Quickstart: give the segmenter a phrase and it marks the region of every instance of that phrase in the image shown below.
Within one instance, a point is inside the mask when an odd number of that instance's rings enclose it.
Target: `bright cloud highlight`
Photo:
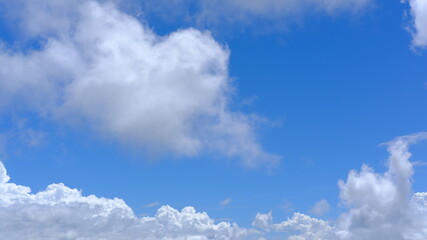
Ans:
[[[193,156],[204,152],[219,153],[224,156],[241,158],[246,166],[271,166],[278,163],[280,157],[264,152],[257,140],[253,118],[240,112],[234,112],[229,109],[230,97],[233,91],[228,72],[229,50],[215,41],[209,33],[191,29],[178,30],[166,36],[158,36],[135,18],[119,10],[114,4],[87,0],[74,1],[68,0],[59,2],[51,0],[35,1],[20,0],[12,2],[0,1],[1,6],[12,14],[7,15],[10,21],[18,22],[23,36],[33,40],[39,38],[40,49],[18,52],[6,47],[0,50],[0,103],[4,109],[18,103],[45,116],[76,126],[88,126],[104,136],[155,154],[170,153],[185,156]]]

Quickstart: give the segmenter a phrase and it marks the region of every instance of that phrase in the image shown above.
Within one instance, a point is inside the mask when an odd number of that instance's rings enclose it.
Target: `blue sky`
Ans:
[[[337,180],[346,180],[350,170],[359,169],[364,163],[381,173],[389,170],[387,146],[381,144],[402,136],[426,131],[427,113],[427,59],[423,50],[427,45],[426,1],[414,0],[404,3],[386,0],[354,1],[348,6],[340,1],[324,1],[328,8],[318,1],[306,1],[293,8],[292,1],[283,1],[274,9],[269,7],[281,1],[267,1],[261,5],[247,6],[239,0],[222,3],[227,10],[216,12],[214,1],[208,1],[206,6],[197,1],[175,1],[169,6],[162,1],[154,2],[123,1],[109,5],[103,1],[99,5],[101,17],[91,18],[94,8],[84,13],[74,12],[73,8],[82,9],[91,1],[66,1],[54,5],[48,0],[40,2],[41,7],[23,0],[18,2],[23,8],[0,0],[4,13],[0,23],[1,56],[0,85],[0,140],[1,158],[13,183],[30,187],[34,193],[44,190],[49,184],[58,183],[81,190],[84,196],[93,194],[99,197],[123,199],[138,217],[153,216],[163,204],[178,209],[192,205],[197,211],[207,212],[212,219],[235,222],[242,228],[260,227],[252,224],[256,214],[272,212],[275,222],[280,222],[298,212],[327,221],[333,225],[341,214],[352,211],[343,205],[344,199]],[[146,35],[164,43],[165,47],[147,54],[144,49],[152,47],[155,43],[140,46],[133,42],[127,45],[130,55],[152,67],[149,74],[133,68],[133,58],[126,55],[103,59],[90,50],[97,46],[85,41],[93,36],[106,39],[105,46],[119,49],[129,38],[119,36],[135,29],[136,21],[147,30]],[[423,165],[427,152],[425,142],[411,147],[414,162],[411,193],[426,191],[427,166]],[[104,29],[92,33],[83,28],[104,20],[110,10],[132,19],[132,23],[110,34]],[[121,86],[121,81],[147,81],[166,83],[147,83],[136,90]],[[98,87],[98,78],[111,78],[117,88]],[[312,206],[324,199],[329,207],[317,215]],[[220,84],[218,88],[197,87],[204,79]],[[291,233],[276,233],[265,235],[267,239],[285,239]],[[164,70],[175,63],[159,56],[182,59],[171,70]],[[74,46],[83,57],[79,58],[71,56]],[[147,110],[138,111],[139,102],[148,104]],[[387,239],[381,235],[366,235],[368,239]],[[86,88],[85,81],[94,81],[93,89]],[[97,68],[93,66],[104,60],[110,62]],[[112,21],[126,21],[113,14]],[[188,135],[198,143],[185,142]],[[180,69],[187,64],[197,70]],[[185,55],[196,48],[202,50],[193,54]],[[76,36],[64,36],[75,30]],[[109,42],[109,36],[120,40]],[[19,73],[7,70],[17,67]],[[37,53],[48,53],[39,58]]]

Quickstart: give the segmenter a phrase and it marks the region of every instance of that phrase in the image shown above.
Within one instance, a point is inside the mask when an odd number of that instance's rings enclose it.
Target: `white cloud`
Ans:
[[[78,190],[69,188],[62,184],[50,184],[46,190],[32,194],[30,188],[12,183],[2,163],[0,161],[0,238],[14,239],[83,239],[88,240],[103,239],[108,240],[135,239],[255,239],[262,236],[256,230],[239,228],[236,224],[226,222],[216,223],[205,213],[198,213],[191,206],[179,211],[167,206],[161,207],[155,216],[138,218],[123,200],[99,198],[92,195],[86,197]],[[330,222],[299,213],[294,213],[292,217],[280,223],[273,223],[272,213],[264,214],[257,214],[252,224],[266,233],[282,232],[290,240],[422,240],[427,239],[427,192],[411,193],[411,180],[413,173],[412,164],[409,160],[411,155],[408,149],[409,145],[421,139],[427,139],[427,132],[398,138],[388,144],[389,158],[387,171],[381,175],[364,165],[360,172],[351,171],[346,181],[339,181],[341,202],[348,208],[336,221]]]
[[[427,239],[427,221],[419,217],[418,209],[412,208],[411,193],[411,178],[413,174],[413,170],[412,165],[409,160],[411,154],[408,150],[409,144],[413,143],[419,140],[427,138],[427,134],[423,133],[398,138],[388,144],[388,150],[390,154],[388,162],[388,171],[383,174],[378,174],[364,164],[360,173],[354,171],[350,172],[346,182],[340,181],[339,185],[341,190],[340,196],[342,200],[350,209],[346,214],[342,215],[339,224],[339,235],[346,239],[380,239],[380,238],[392,240],[409,239]],[[413,238],[415,234],[420,234],[421,238]],[[418,208],[425,208],[425,205],[419,205]],[[416,227],[420,224],[420,228]]]
[[[65,239],[76,240],[115,240],[142,239],[147,240],[172,239],[193,240],[216,239],[220,240],[237,239],[255,239],[258,233],[254,230],[240,228],[234,223],[224,222],[216,223],[205,213],[196,212],[193,207],[186,207],[181,212],[166,205],[159,209],[154,217],[137,218],[123,200],[99,198],[92,195],[85,197],[78,190],[69,188],[62,184],[50,184],[45,191],[32,194],[30,188],[10,183],[4,164],[0,162],[0,239],[17,240],[25,239],[30,240],[38,240],[42,239],[49,240]]]
[[[88,0],[66,1],[43,0],[38,1],[21,0],[17,2],[1,1],[3,7],[15,10],[18,14],[8,17],[17,22],[26,35],[42,40],[40,49],[27,52],[14,52],[9,49],[0,50],[0,100],[4,107],[19,104],[62,122],[90,127],[105,136],[114,138],[124,143],[155,153],[171,153],[186,156],[192,156],[204,151],[219,152],[225,156],[242,158],[246,166],[275,165],[279,161],[278,157],[264,152],[254,131],[254,119],[247,115],[229,110],[230,96],[233,91],[228,73],[229,50],[214,40],[210,34],[193,29],[178,30],[166,36],[158,36],[136,19],[118,10],[115,5]]]
[[[252,224],[258,228],[290,233],[289,239],[320,240],[370,240],[374,239],[385,240],[418,240],[427,239],[427,193],[412,193],[411,186],[411,180],[413,173],[412,164],[409,160],[411,154],[408,150],[409,145],[423,139],[427,139],[427,133],[420,133],[397,138],[387,144],[390,155],[388,162],[388,170],[382,174],[375,173],[372,168],[363,165],[361,172],[351,171],[346,182],[340,180],[340,198],[348,210],[339,217],[334,225],[327,222],[297,213],[290,219],[278,224],[273,223],[271,214],[258,214]]]
[[[264,214],[258,213],[252,223],[253,226],[268,232],[272,231],[279,232],[287,232],[289,235],[288,240],[329,240],[334,239],[334,235],[331,227],[328,222],[318,219],[309,217],[309,216],[299,213],[294,213],[292,217],[287,219],[287,220],[277,224],[274,224],[272,214],[270,211],[268,214]]]
[[[257,213],[254,220],[253,219],[252,225],[255,227],[262,229],[266,231],[270,231],[270,229],[272,226],[273,219],[272,217],[272,213],[271,211],[267,214]]]
[[[330,206],[328,202],[326,200],[322,199],[314,205],[311,211],[314,215],[321,216],[330,211]]]
[[[287,239],[292,240],[308,240],[329,239],[327,240],[333,239],[332,227],[325,221],[319,219],[313,218],[303,214],[299,213],[294,213],[291,218],[281,223],[273,225],[275,231],[283,232],[282,231],[288,232],[291,236]]]
[[[7,171],[2,162],[0,162],[0,184],[4,184],[8,182],[9,182],[10,178],[7,173]]]
[[[427,2],[424,0],[406,0],[409,2],[411,9],[411,14],[413,18],[413,25],[411,30],[413,34],[413,39],[412,44],[417,47],[426,47],[427,45]]]

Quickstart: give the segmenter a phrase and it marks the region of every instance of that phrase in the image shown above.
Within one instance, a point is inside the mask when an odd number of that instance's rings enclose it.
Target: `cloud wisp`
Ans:
[[[179,18],[191,23],[192,25],[209,26],[221,26],[221,28],[234,24],[243,25],[259,21],[278,22],[283,23],[283,21],[294,21],[302,16],[316,14],[325,15],[333,15],[344,12],[358,12],[371,4],[373,0],[202,0],[177,0],[173,1],[167,0],[159,0],[155,1],[143,1],[142,11],[148,14],[153,12],[157,15],[175,19]]]
[[[232,201],[232,198],[227,198],[225,199],[221,201],[220,200],[220,205],[221,207],[225,207],[229,205]]]
[[[322,199],[314,205],[311,211],[313,214],[317,216],[321,216],[325,214],[330,210],[330,206],[328,202],[326,200]]]
[[[374,239],[383,240],[418,240],[427,239],[427,192],[412,193],[411,180],[413,173],[412,163],[409,161],[411,154],[408,150],[409,145],[415,143],[420,140],[427,139],[427,132],[400,137],[388,143],[388,151],[390,155],[388,161],[388,170],[382,174],[375,173],[373,169],[363,164],[360,173],[354,170],[350,172],[346,181],[339,181],[341,202],[348,208],[333,224],[326,221],[314,218],[297,212],[290,218],[280,223],[273,223],[272,214],[258,214],[253,222],[254,226],[267,231],[286,232],[290,235],[288,239],[293,240],[301,239],[308,240],[370,240]]]
[[[19,105],[62,123],[89,128],[106,137],[154,154],[172,154],[180,156],[194,156],[203,152],[218,153],[222,156],[242,159],[244,166],[273,166],[278,163],[279,157],[265,152],[258,141],[254,127],[256,120],[252,117],[236,111],[231,111],[229,107],[233,88],[228,73],[229,50],[214,40],[209,32],[204,32],[193,29],[182,29],[164,36],[159,36],[135,18],[121,11],[113,3],[88,0],[69,0],[63,1],[45,0],[39,1],[21,0],[12,2],[0,0],[7,21],[16,22],[17,30],[23,38],[38,42],[39,47],[20,51],[7,46],[0,49],[0,110]]]

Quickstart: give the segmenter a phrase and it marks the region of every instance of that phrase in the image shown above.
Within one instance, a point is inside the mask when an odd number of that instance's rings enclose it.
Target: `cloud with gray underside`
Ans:
[[[255,130],[258,117],[230,110],[231,97],[234,91],[228,73],[229,49],[214,40],[209,32],[192,29],[182,29],[161,37],[134,17],[122,11],[113,3],[108,1],[80,0],[55,1],[51,0],[34,1],[26,0],[10,1],[0,0],[0,8],[9,13],[3,16],[6,22],[12,22],[22,38],[31,41],[39,41],[40,47],[30,50],[10,48],[5,43],[0,49],[0,111],[5,111],[12,106],[19,106],[26,111],[30,110],[57,122],[90,129],[103,137],[155,154],[172,154],[178,156],[195,156],[205,152],[213,153],[230,158],[240,159],[243,165],[249,167],[277,165],[280,158],[263,150]]]
[[[411,180],[413,175],[413,165],[409,160],[411,156],[408,145],[427,139],[427,133],[419,133],[407,136],[399,137],[387,143],[389,155],[388,164],[388,169],[384,174],[377,173],[367,165],[363,165],[361,171],[352,170],[349,174],[346,181],[339,181],[341,203],[347,208],[334,223],[316,218],[300,213],[296,213],[290,218],[280,223],[273,223],[272,213],[264,214],[258,213],[253,222],[254,226],[269,232],[282,232],[289,235],[288,240],[419,240],[427,239],[427,192],[421,192],[413,193]]]

